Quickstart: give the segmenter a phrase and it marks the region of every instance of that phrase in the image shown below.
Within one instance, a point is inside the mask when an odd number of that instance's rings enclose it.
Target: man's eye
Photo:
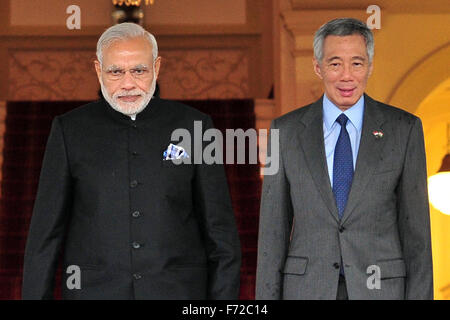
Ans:
[[[145,74],[146,70],[144,69],[134,69],[132,72],[137,75],[141,75]]]
[[[111,74],[116,75],[121,75],[122,74],[122,70],[118,69],[120,70],[113,70],[112,69]]]
[[[332,63],[330,64],[332,67],[336,67],[340,65],[339,63]]]

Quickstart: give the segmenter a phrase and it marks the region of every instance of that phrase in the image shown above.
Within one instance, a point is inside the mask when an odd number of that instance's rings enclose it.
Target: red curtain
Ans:
[[[88,102],[84,101],[44,101],[34,102],[24,101],[22,102],[8,102],[4,136],[2,193],[0,199],[0,299],[20,299],[22,275],[23,257],[27,234],[36,192],[43,155],[52,120],[56,116]],[[261,183],[258,164],[234,165],[225,165],[234,210],[241,240],[242,254],[241,283],[240,299],[254,299],[257,236]],[[235,129],[240,128],[244,130],[255,127],[254,104],[252,100],[191,100],[183,102],[212,116],[215,127],[225,133],[225,129]],[[56,278],[55,296],[60,298],[59,274]]]

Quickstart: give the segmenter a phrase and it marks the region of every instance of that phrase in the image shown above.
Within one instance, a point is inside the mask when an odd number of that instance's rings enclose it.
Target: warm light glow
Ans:
[[[445,214],[450,215],[450,172],[446,171],[447,172],[440,172],[428,178],[428,182],[429,198],[432,205],[438,210]]]

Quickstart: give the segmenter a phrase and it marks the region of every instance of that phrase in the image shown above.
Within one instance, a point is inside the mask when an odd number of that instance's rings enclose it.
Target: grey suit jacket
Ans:
[[[433,299],[433,279],[425,151],[422,127],[420,119],[402,110],[377,102],[366,95],[361,141],[351,190],[343,217],[340,222],[328,174],[324,147],[322,98],[310,105],[300,108],[273,121],[271,129],[279,129],[280,163],[278,174],[265,176],[261,204],[259,234],[256,289],[256,299],[336,299],[340,263],[344,268],[349,299]],[[375,131],[383,132],[383,137],[376,138]]]

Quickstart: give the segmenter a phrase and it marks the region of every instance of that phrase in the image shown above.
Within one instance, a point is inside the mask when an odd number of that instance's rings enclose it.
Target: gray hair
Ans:
[[[374,53],[374,40],[373,35],[370,29],[364,23],[359,20],[352,18],[340,18],[332,20],[325,24],[320,27],[315,34],[314,39],[313,45],[314,51],[314,56],[319,63],[320,63],[323,57],[323,47],[324,41],[326,37],[331,35],[340,36],[346,36],[356,34],[360,34],[364,38],[366,45],[367,54],[369,58],[369,63],[371,63],[373,59]]]
[[[97,43],[97,49],[96,53],[98,61],[102,64],[103,54],[103,50],[112,44],[113,42],[118,41],[131,39],[139,37],[143,37],[148,40],[152,47],[153,62],[157,59],[158,55],[158,48],[156,40],[154,36],[139,25],[134,23],[125,22],[113,26],[107,29],[100,37]]]

